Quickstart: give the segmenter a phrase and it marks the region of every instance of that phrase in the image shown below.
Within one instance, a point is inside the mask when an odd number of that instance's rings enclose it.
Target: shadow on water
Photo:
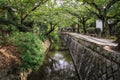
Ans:
[[[73,64],[70,56],[68,51],[50,51],[47,55],[43,63],[38,71],[33,72],[28,76],[28,80],[77,80],[77,78]]]

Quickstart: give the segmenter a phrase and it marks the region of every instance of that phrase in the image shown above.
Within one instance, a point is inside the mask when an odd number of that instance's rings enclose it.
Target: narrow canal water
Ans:
[[[39,70],[34,72],[28,76],[28,80],[77,80],[77,77],[75,71],[74,66],[72,62],[71,55],[70,57],[69,51],[49,51],[47,54],[43,63]]]

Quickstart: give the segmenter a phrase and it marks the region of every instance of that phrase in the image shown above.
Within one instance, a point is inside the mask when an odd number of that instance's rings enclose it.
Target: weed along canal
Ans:
[[[78,80],[76,74],[72,60],[68,50],[60,50],[58,51],[49,51],[46,56],[44,60],[42,65],[40,67],[38,71],[35,71],[31,73],[28,77],[28,80]]]

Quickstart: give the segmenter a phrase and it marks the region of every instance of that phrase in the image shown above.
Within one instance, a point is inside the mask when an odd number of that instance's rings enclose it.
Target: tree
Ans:
[[[101,21],[102,19],[103,27],[102,35],[108,34],[108,30],[109,30],[108,26],[108,22],[107,22],[109,18],[108,14],[110,10],[110,8],[114,6],[118,1],[119,3],[119,0],[104,0],[106,1],[100,0],[91,0],[93,1],[87,0],[83,0],[85,4],[90,5],[92,9],[91,9],[87,7],[89,11],[93,14],[95,14]]]
[[[67,12],[73,16],[75,16],[78,20],[78,30],[79,32],[79,28],[80,22],[82,24],[84,33],[85,35],[87,33],[86,28],[86,23],[90,18],[91,16],[87,8],[82,4],[74,4],[78,6],[72,7],[72,9],[68,9]]]
[[[49,35],[53,30],[54,32],[55,28],[58,24],[58,16],[56,15],[57,13],[56,9],[51,9],[45,6],[44,6],[40,9],[38,10],[40,11],[36,11],[33,15],[32,14],[33,18],[32,20],[36,21],[34,22],[38,24],[40,23],[41,24],[45,24],[46,26],[46,31],[48,31],[44,34]],[[44,26],[43,25],[43,27],[44,27]],[[41,29],[42,29],[42,28],[41,27]]]
[[[57,30],[59,26],[59,28],[62,27],[60,28],[65,27],[71,25],[73,21],[71,20],[73,20],[73,16],[72,16],[66,12],[64,11],[64,7],[56,6],[58,5],[51,2],[47,3],[49,4],[44,5],[40,8],[38,8],[40,9],[36,11],[32,14],[34,15],[30,15],[34,18],[31,20],[35,20],[33,21],[38,24],[41,23],[46,25],[46,29],[44,30],[47,32],[43,33],[47,36],[51,34],[56,28]]]
[[[26,0],[1,0],[0,9],[7,11],[11,16],[11,18],[7,18],[11,20],[10,21],[12,20],[13,22],[14,20],[20,30],[24,30],[29,28],[29,26],[27,26],[23,23],[25,23],[25,19],[27,22],[26,18],[27,19],[31,13],[32,12],[33,12],[39,7],[47,1],[49,0],[30,0],[32,1]],[[14,23],[9,22],[12,24]],[[4,21],[6,21],[5,19]]]

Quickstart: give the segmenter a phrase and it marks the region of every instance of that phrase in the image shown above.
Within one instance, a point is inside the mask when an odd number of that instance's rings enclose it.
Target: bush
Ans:
[[[101,30],[100,28],[95,28],[95,32],[96,34],[100,34]]]
[[[15,26],[11,25],[6,25],[0,24],[0,45],[4,45],[7,44],[7,38],[12,32],[17,31],[17,28]]]
[[[28,32],[30,33],[26,32],[28,33],[17,32],[17,33],[12,34],[9,40],[13,44],[17,47],[18,47],[18,50],[21,56],[20,58],[21,60],[20,68],[23,72],[24,71],[31,69],[38,69],[42,62],[44,53],[44,49],[42,45],[41,41],[35,34]]]
[[[90,34],[94,34],[95,32],[95,28],[93,27],[89,27],[91,28],[87,28],[87,32]]]

